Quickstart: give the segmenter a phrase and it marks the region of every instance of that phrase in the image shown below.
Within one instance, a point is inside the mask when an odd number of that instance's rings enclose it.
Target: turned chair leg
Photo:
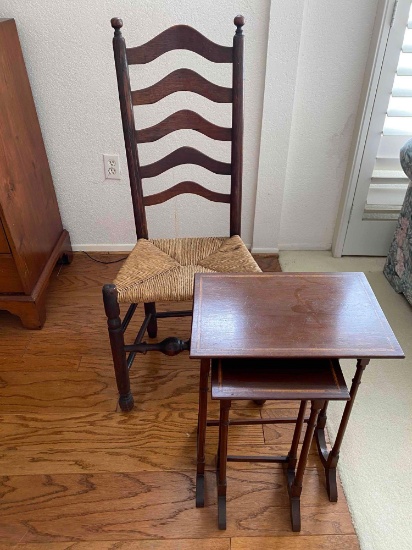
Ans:
[[[151,303],[145,303],[144,306],[146,316],[151,313],[151,318],[149,323],[147,327],[147,331],[150,338],[155,338],[157,335],[158,328],[156,314],[156,307],[154,302],[149,302]]]
[[[126,354],[124,348],[124,331],[122,327],[122,323],[120,317],[120,310],[117,298],[117,290],[115,284],[108,284],[103,286],[103,298],[105,310],[107,318],[108,328],[117,385],[119,393],[119,405],[122,411],[127,412],[133,408],[134,402],[130,389],[130,381],[126,358]]]

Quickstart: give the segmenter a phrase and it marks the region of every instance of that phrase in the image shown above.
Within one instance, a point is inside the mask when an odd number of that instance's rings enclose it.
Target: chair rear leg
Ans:
[[[117,385],[119,393],[119,405],[122,411],[127,412],[133,408],[134,402],[130,389],[130,383],[129,372],[127,367],[126,354],[124,348],[124,333],[120,317],[120,310],[117,298],[117,290],[115,284],[108,284],[103,286],[103,298],[105,310],[107,318],[108,328]]]
[[[147,331],[150,338],[155,338],[157,335],[158,325],[157,327],[156,308],[154,301],[150,303],[145,303],[144,306],[146,316],[151,313],[151,319],[147,327]]]

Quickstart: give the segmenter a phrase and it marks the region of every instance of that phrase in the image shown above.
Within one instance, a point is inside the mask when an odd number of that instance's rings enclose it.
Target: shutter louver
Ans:
[[[411,7],[395,77],[382,132],[364,213],[364,219],[388,219],[397,218],[408,186],[409,181],[401,167],[399,159],[399,153],[400,149],[408,139],[412,138],[412,7]]]

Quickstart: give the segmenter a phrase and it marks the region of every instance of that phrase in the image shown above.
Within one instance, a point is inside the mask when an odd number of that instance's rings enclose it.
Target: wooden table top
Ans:
[[[318,357],[341,358],[403,358],[404,354],[386,319],[364,274],[356,272],[337,273],[275,273],[241,274],[203,273],[195,275],[194,301],[190,357],[195,358],[234,357]]]

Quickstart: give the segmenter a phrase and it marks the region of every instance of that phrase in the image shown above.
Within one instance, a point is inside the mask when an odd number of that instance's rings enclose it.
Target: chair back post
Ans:
[[[114,17],[111,21],[111,26],[115,29],[113,41],[113,46],[118,88],[121,113],[126,153],[128,165],[131,192],[135,222],[137,239],[143,238],[148,239],[148,234],[147,225],[144,205],[143,200],[143,194],[141,178],[139,172],[139,162],[137,146],[135,134],[135,125],[130,85],[127,57],[126,46],[125,41],[120,30],[123,25],[123,20]]]
[[[244,37],[242,28],[245,22],[244,17],[240,15],[235,17],[234,22],[237,28],[233,41],[233,95],[232,118],[232,140],[231,163],[231,188],[230,211],[230,235],[240,235],[241,231],[241,213],[242,191],[243,148],[243,67]]]

